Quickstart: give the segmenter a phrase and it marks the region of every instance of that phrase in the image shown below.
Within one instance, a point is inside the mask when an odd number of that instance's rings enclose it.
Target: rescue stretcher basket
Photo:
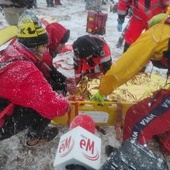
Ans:
[[[92,101],[71,101],[71,105],[72,105],[71,111],[67,112],[64,116],[55,118],[51,121],[52,124],[57,125],[69,125],[76,116],[83,113],[91,116],[95,122],[96,125],[109,126],[115,126],[117,121],[118,115],[118,103],[116,102],[110,102],[105,101],[104,105],[101,105],[100,102]],[[121,108],[122,114],[121,113],[122,119],[122,125],[123,123],[126,112],[130,106],[131,106],[135,103],[121,102],[122,106],[122,110]]]

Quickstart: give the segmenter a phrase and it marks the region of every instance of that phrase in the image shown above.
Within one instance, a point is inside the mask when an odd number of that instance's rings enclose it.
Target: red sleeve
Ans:
[[[26,61],[18,61],[14,63],[15,67],[9,69],[2,74],[0,75],[0,79],[2,79],[5,81],[2,81],[1,86],[0,94],[2,94],[5,98],[9,99],[12,103],[23,106],[31,108],[35,110],[42,116],[49,119],[53,119],[55,117],[64,115],[67,112],[69,105],[68,101],[61,95],[60,95],[53,91],[51,87],[47,82],[40,71],[35,67],[33,63]]]
[[[75,80],[77,84],[81,79],[82,77],[82,69],[83,61],[80,59],[74,59],[74,66]]]
[[[149,97],[144,99],[133,105],[127,110],[124,122],[123,131],[123,141],[124,141],[130,138],[137,140],[143,145],[151,140],[153,136],[160,134],[164,132],[169,131],[170,127],[169,120],[169,102],[168,104],[169,98],[169,90],[162,89],[154,92],[152,97]],[[151,106],[149,108],[148,103],[153,102]],[[153,98],[156,97],[154,101]],[[148,121],[146,120],[151,119]]]
[[[162,4],[167,7],[170,5],[170,0],[162,0]]]
[[[105,74],[110,68],[110,67],[112,64],[111,51],[109,46],[105,43],[103,46],[102,52],[103,50],[103,56],[99,56],[99,57],[93,59],[93,61],[97,64],[95,65],[99,64],[100,66],[101,73],[102,72]]]
[[[118,5],[118,7],[117,11],[118,15],[126,15],[127,13],[127,11],[131,3],[131,0],[119,0]]]

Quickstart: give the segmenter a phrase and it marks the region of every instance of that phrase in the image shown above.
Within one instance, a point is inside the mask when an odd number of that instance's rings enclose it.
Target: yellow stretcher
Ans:
[[[0,46],[1,46],[7,42],[9,41],[16,36],[18,32],[18,28],[15,26],[9,26],[0,30],[0,38],[1,36],[0,41]]]
[[[116,124],[118,113],[118,106],[116,102],[105,102],[104,106],[99,103],[100,102],[90,101],[72,101],[71,104],[72,104],[72,108],[70,112],[68,112],[65,116],[54,118],[52,122],[51,123],[55,125],[59,124],[64,125],[68,125],[71,123],[75,116],[76,116],[83,113],[87,114],[91,116],[95,122],[96,125],[113,126],[117,125]],[[123,102],[122,105],[122,122],[123,124],[124,117],[129,107],[135,103],[131,103]]]
[[[76,116],[83,113],[87,114],[91,116],[95,122],[96,125],[109,126],[116,126],[118,122],[122,124],[123,125],[124,120],[127,110],[134,104],[143,99],[152,95],[154,91],[158,90],[164,86],[166,82],[166,79],[160,76],[156,75],[149,75],[149,80],[146,74],[142,75],[140,74],[135,77],[131,80],[121,86],[113,91],[113,92],[114,93],[107,97],[107,101],[105,101],[104,105],[102,105],[98,102],[86,100],[87,101],[71,101],[71,105],[72,105],[71,111],[66,114],[65,116],[61,117],[54,118],[51,122],[52,124],[57,125],[68,125],[71,123],[75,116]],[[96,86],[93,85],[97,83],[95,79],[95,83],[88,88],[90,92],[95,93],[96,91]],[[120,104],[122,105],[121,109],[119,109]],[[89,81],[86,82],[88,82],[87,87],[89,87]],[[94,86],[94,89],[90,88]],[[84,85],[83,88],[84,90]],[[86,88],[85,91],[87,90]],[[115,101],[117,102],[112,102]]]

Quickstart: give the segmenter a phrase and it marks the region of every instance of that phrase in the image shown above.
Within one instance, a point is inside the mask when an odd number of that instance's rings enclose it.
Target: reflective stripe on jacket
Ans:
[[[104,70],[109,70],[110,67],[112,63],[111,54],[111,52],[109,46],[106,44],[104,44],[102,50],[102,54],[99,56],[97,56],[93,57],[93,61],[95,64],[94,66],[90,66],[87,61],[86,59],[81,59],[75,60],[77,67],[75,70],[75,74],[76,82],[79,82],[83,76],[88,75],[90,76],[90,74],[94,76],[93,77],[96,75],[97,76],[102,73],[106,74],[105,73],[106,71]],[[108,64],[107,68],[104,68],[104,63],[108,63],[107,62],[111,64]]]

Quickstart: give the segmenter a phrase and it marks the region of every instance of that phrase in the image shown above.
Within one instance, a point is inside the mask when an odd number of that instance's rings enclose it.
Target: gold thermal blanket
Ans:
[[[154,91],[164,87],[166,83],[166,79],[158,75],[152,74],[140,73],[136,75],[130,80],[126,83],[115,89],[111,94],[107,96],[106,100],[108,101],[121,102],[131,102],[133,103],[141,100],[152,95]],[[99,85],[102,77],[93,79],[89,79],[88,77],[84,77],[79,83],[77,86],[79,90],[78,96],[83,96],[85,100],[90,100],[90,97],[98,91]]]

